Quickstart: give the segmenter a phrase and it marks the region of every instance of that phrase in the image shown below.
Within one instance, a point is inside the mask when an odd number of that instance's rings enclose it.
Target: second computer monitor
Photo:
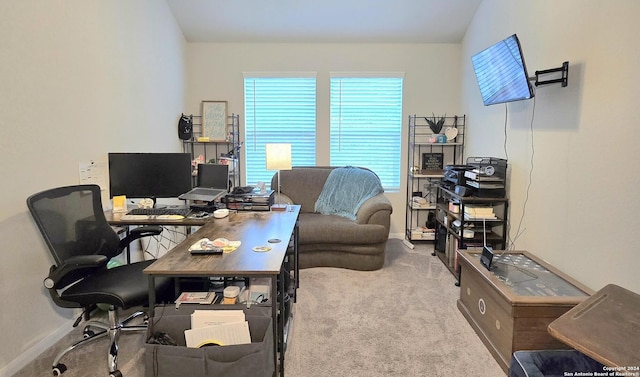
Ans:
[[[211,188],[224,189],[228,191],[229,187],[229,165],[219,164],[199,164],[198,166],[197,187],[206,187]]]

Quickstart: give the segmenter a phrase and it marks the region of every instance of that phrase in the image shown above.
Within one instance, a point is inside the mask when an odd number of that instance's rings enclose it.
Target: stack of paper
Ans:
[[[250,344],[251,340],[248,323],[242,310],[195,310],[191,317],[191,329],[185,330],[185,338],[187,347],[196,348],[215,345],[221,346],[243,344]]]
[[[497,219],[496,215],[495,215],[493,207],[486,206],[482,206],[464,205],[464,213],[465,219]]]
[[[412,207],[415,208],[429,208],[431,205],[425,198],[417,196],[413,196],[415,197],[412,197]]]
[[[416,227],[411,230],[411,239],[413,240],[422,239],[427,240],[431,240],[435,239],[435,229],[430,229],[426,227]]]

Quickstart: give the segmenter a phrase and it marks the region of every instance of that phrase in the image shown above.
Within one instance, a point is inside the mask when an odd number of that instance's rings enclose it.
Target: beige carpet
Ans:
[[[400,240],[389,240],[385,267],[379,271],[365,272],[331,268],[318,268],[302,270],[298,300],[294,307],[294,320],[285,362],[285,376],[290,377],[381,377],[430,376],[505,377],[504,373],[455,306],[460,289],[454,285],[455,279],[436,257],[431,256],[431,246],[421,246],[413,250],[404,247]],[[62,361],[70,368],[62,377],[107,376],[106,369],[107,339],[74,351]],[[125,377],[144,377],[143,336],[129,333],[121,337],[119,366]],[[53,347],[13,377],[50,376],[53,356],[59,347]],[[60,346],[69,344],[71,339],[63,339]]]

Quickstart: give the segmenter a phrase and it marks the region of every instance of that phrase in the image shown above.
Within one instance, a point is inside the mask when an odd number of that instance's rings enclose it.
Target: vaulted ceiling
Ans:
[[[166,0],[188,42],[277,43],[460,43],[478,7],[482,0]]]

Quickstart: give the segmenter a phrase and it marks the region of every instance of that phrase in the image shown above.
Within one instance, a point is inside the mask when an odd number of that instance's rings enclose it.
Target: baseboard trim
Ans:
[[[41,354],[50,348],[73,330],[73,323],[75,322],[75,318],[73,318],[66,322],[53,332],[29,348],[15,359],[10,362],[0,370],[0,377],[11,377],[35,359]]]

